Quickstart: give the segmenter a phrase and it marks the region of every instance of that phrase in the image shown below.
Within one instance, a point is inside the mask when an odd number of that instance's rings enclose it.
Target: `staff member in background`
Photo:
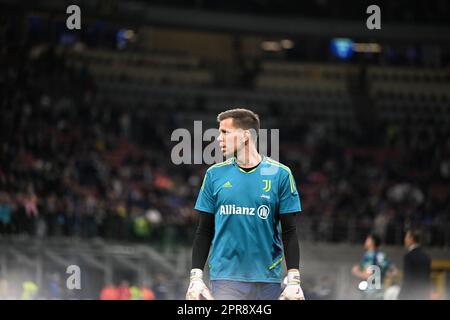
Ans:
[[[430,257],[423,251],[420,245],[421,237],[419,230],[407,230],[404,240],[404,244],[408,251],[404,257],[404,264],[403,269],[404,271],[402,287],[398,299],[409,300],[428,300],[430,297],[430,285],[431,263]]]

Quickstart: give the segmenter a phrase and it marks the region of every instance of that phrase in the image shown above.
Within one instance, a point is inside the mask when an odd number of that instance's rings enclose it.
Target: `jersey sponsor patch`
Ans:
[[[243,207],[237,206],[233,204],[234,205],[221,205],[220,208],[220,215],[247,215],[254,216],[255,214],[255,208],[247,207]]]
[[[233,204],[234,205],[221,205],[220,208],[220,212],[219,210],[220,215],[245,215],[254,216],[255,214],[255,208],[237,206]],[[256,210],[258,217],[262,219],[267,219],[270,213],[270,209],[269,206],[265,205],[260,205]]]

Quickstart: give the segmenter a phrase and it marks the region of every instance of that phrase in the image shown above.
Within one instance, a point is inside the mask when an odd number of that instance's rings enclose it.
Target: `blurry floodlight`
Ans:
[[[280,51],[281,49],[280,43],[275,41],[263,41],[261,45],[262,49],[266,51]]]
[[[349,59],[353,54],[354,53],[353,48],[353,42],[351,39],[345,38],[335,38],[331,40],[330,47],[332,53],[337,57],[343,59]]]
[[[294,46],[294,44],[292,40],[286,39],[284,39],[280,41],[281,47],[284,49],[292,49]]]
[[[381,45],[377,43],[354,43],[353,45],[353,49],[355,52],[372,53],[377,53],[381,52]]]

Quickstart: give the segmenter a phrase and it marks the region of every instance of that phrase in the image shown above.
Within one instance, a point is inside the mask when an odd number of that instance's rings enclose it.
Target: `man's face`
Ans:
[[[405,234],[404,240],[404,244],[406,248],[410,247],[414,242],[409,231]]]
[[[372,238],[373,237],[368,236],[365,240],[364,247],[367,250],[373,250],[374,246],[374,242]]]
[[[220,133],[218,139],[221,149],[225,157],[228,158],[234,155],[237,151],[241,149],[245,143],[245,137],[244,132],[245,130],[234,127],[232,118],[228,118],[221,121],[219,125],[219,131]]]

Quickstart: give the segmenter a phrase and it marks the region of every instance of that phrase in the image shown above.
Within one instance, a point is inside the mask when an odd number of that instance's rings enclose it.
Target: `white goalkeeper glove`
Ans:
[[[190,278],[190,282],[188,290],[186,294],[186,299],[189,300],[200,300],[202,296],[203,297],[207,300],[214,300],[213,296],[208,288],[205,284],[202,278],[203,276],[203,271],[200,269],[192,269],[191,271]]]
[[[292,271],[288,272],[287,279],[287,285],[284,290],[281,294],[279,298],[279,300],[305,300],[305,298],[302,290],[300,284],[300,274],[298,270],[294,271]]]

